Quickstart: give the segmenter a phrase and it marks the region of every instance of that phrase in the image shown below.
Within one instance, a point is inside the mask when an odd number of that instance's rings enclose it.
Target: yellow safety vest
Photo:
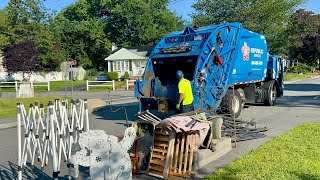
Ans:
[[[192,103],[193,101],[193,97],[191,85],[190,81],[186,79],[183,79],[178,83],[179,93],[181,93],[185,96],[184,97],[182,104],[184,105],[188,105]]]

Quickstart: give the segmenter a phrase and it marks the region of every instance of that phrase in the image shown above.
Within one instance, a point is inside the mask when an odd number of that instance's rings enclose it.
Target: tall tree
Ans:
[[[288,50],[289,59],[296,59],[307,62],[308,61],[315,58],[309,58],[315,55],[315,51],[311,54],[310,54],[313,50],[305,47],[309,47],[313,49],[317,46],[312,47],[311,44],[316,45],[316,40],[319,35],[318,33],[320,25],[320,21],[317,15],[316,15],[311,11],[307,11],[304,9],[299,9],[291,16],[290,21],[288,25],[288,29],[286,31],[286,46]],[[309,64],[313,64],[310,61]]]
[[[173,31],[179,30],[183,30],[183,23],[182,19],[172,12],[167,8],[168,2],[167,0],[123,0],[111,5],[109,12],[105,17],[105,21],[107,24],[106,28],[106,32],[110,32],[110,36],[112,41],[121,46],[125,46],[132,45],[130,46],[143,45],[152,45],[154,44],[165,35]]]
[[[40,70],[47,71],[56,70],[59,66],[64,57],[64,50],[60,47],[59,42],[55,37],[53,32],[50,27],[49,23],[50,19],[50,15],[46,9],[43,4],[44,0],[10,0],[8,4],[5,9],[1,11],[0,16],[3,16],[6,24],[3,23],[0,27],[1,34],[5,36],[3,44],[0,40],[0,47],[2,50],[6,46],[11,46],[17,44],[31,38],[36,44],[37,50],[38,48],[40,54],[39,59]]]
[[[271,53],[279,53],[279,48],[284,45],[284,40],[280,38],[284,36],[284,32],[289,21],[290,16],[293,12],[296,7],[304,2],[304,0],[233,0],[200,0],[192,6],[195,10],[192,16],[193,18],[193,25],[200,26],[212,24],[216,24],[220,23],[224,21],[231,22],[238,21],[242,23],[247,29],[266,35]]]
[[[298,59],[303,62],[307,63],[307,64],[315,66],[319,66],[318,62],[320,59],[320,27],[319,27],[317,32],[313,34],[311,34],[305,37],[302,42],[303,45],[297,49],[296,54],[296,59]]]
[[[9,18],[8,18],[10,26],[9,30],[12,35],[10,38],[11,44],[15,44],[15,43],[23,41],[26,37],[30,38],[34,37],[36,33],[37,28],[38,30],[41,25],[41,23],[45,21],[47,16],[46,15],[46,10],[43,4],[43,0],[10,0],[7,7],[6,8],[6,13],[7,13]]]
[[[39,57],[39,52],[36,47],[35,43],[31,40],[26,40],[22,42],[14,45],[5,49],[4,52],[3,64],[9,74],[20,72],[24,73],[23,74],[23,78],[25,79],[25,74],[29,74],[33,72],[39,71],[39,65],[38,61]]]
[[[55,21],[55,27],[58,29],[63,46],[67,51],[68,58],[73,59],[78,59],[85,67],[98,67],[104,62],[104,58],[108,56],[111,52],[111,42],[115,42],[119,46],[134,46],[153,45],[161,38],[168,33],[182,28],[183,23],[181,19],[167,9],[167,5],[168,1],[156,0],[126,0],[122,1],[116,0],[80,0],[64,9],[57,17]]]
[[[8,30],[9,26],[8,20],[8,16],[6,12],[4,11],[6,10],[0,9],[0,52],[2,48],[8,45],[9,45],[9,38],[11,35]]]
[[[111,44],[109,40],[108,40],[104,31],[104,26],[102,22],[95,19],[90,19],[79,21],[71,21],[60,14],[56,19],[53,26],[56,31],[57,36],[56,37],[60,39],[61,45],[65,51],[66,55],[66,60],[76,60],[78,63],[86,68],[98,68],[102,66],[104,62],[104,58],[108,56],[111,52]]]

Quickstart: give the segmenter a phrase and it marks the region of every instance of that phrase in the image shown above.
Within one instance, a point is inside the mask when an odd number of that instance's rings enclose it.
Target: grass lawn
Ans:
[[[50,100],[53,101],[56,99],[63,99],[63,97],[51,96],[53,97],[44,97],[26,98],[0,98],[0,118],[2,118],[15,117],[17,112],[17,103],[23,103],[27,111],[29,108],[30,103],[33,103],[38,102],[40,106],[41,103],[45,105],[45,108]]]
[[[101,86],[98,86],[94,87],[89,87],[89,92],[100,92],[112,90],[112,86],[108,87],[110,86],[102,87],[104,86],[99,87]],[[124,81],[115,81],[115,89],[122,88],[120,87],[125,87],[126,89],[126,82]],[[99,84],[102,85],[112,85],[112,82],[106,82],[108,83]]]
[[[54,91],[61,90],[65,88],[65,82],[63,81],[51,81],[50,84],[50,91]],[[92,92],[101,92],[105,91],[112,90],[112,87],[102,87],[96,86],[98,87],[90,87],[89,91]],[[127,86],[125,81],[115,81],[115,87],[116,89]],[[35,92],[47,92],[47,87],[41,86],[39,87],[35,86],[34,89]],[[15,88],[0,88],[0,92],[15,92]],[[73,81],[73,85],[76,86],[82,85],[86,85],[86,81]],[[66,81],[66,85],[67,87],[71,87],[71,81]],[[47,85],[47,83],[33,83],[36,85]],[[107,83],[103,83],[102,85],[112,85],[111,81]],[[9,85],[13,85],[15,84],[11,84]],[[1,85],[6,85],[4,84],[3,84]]]
[[[305,74],[289,73],[285,73],[284,77],[284,81],[294,80],[297,79],[310,78],[314,76],[320,75],[320,73],[309,74]]]
[[[279,179],[311,179],[313,180],[320,179],[320,123],[307,123],[292,130],[285,134],[281,135],[245,156],[237,160],[226,167],[217,171],[213,174],[206,177],[203,179]]]
[[[65,82],[63,81],[50,81],[50,91],[54,91],[64,89],[65,87]],[[47,92],[47,87],[45,86],[39,86],[41,87],[34,86],[34,91],[37,92]],[[15,88],[0,88],[0,92],[15,92]],[[84,85],[86,84],[86,81],[73,81],[73,85],[75,86]],[[66,81],[66,85],[67,87],[71,87],[71,81]],[[34,83],[34,85],[47,85],[47,83]],[[13,85],[15,84],[11,84],[9,85]],[[3,83],[2,85],[4,85]]]

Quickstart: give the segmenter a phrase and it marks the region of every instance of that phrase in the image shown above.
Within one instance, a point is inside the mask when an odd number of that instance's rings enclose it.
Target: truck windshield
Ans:
[[[156,76],[160,80],[162,85],[177,85],[178,81],[177,77],[176,79],[176,74],[177,70],[181,70],[184,74],[184,77],[192,82],[193,78],[194,72],[197,61],[198,56],[189,56],[187,57],[180,57],[160,58],[152,59],[153,67],[155,74],[155,78]]]

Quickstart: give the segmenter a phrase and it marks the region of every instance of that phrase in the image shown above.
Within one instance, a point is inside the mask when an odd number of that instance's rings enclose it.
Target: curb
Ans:
[[[0,130],[9,129],[9,128],[13,128],[17,127],[17,122],[12,122],[8,123],[0,123]],[[21,126],[23,126],[23,123],[21,123]]]
[[[284,84],[289,84],[300,81],[307,79],[312,79],[312,80],[320,78],[320,76],[316,76],[309,78],[305,78],[294,80],[289,81],[285,82],[284,80]]]

